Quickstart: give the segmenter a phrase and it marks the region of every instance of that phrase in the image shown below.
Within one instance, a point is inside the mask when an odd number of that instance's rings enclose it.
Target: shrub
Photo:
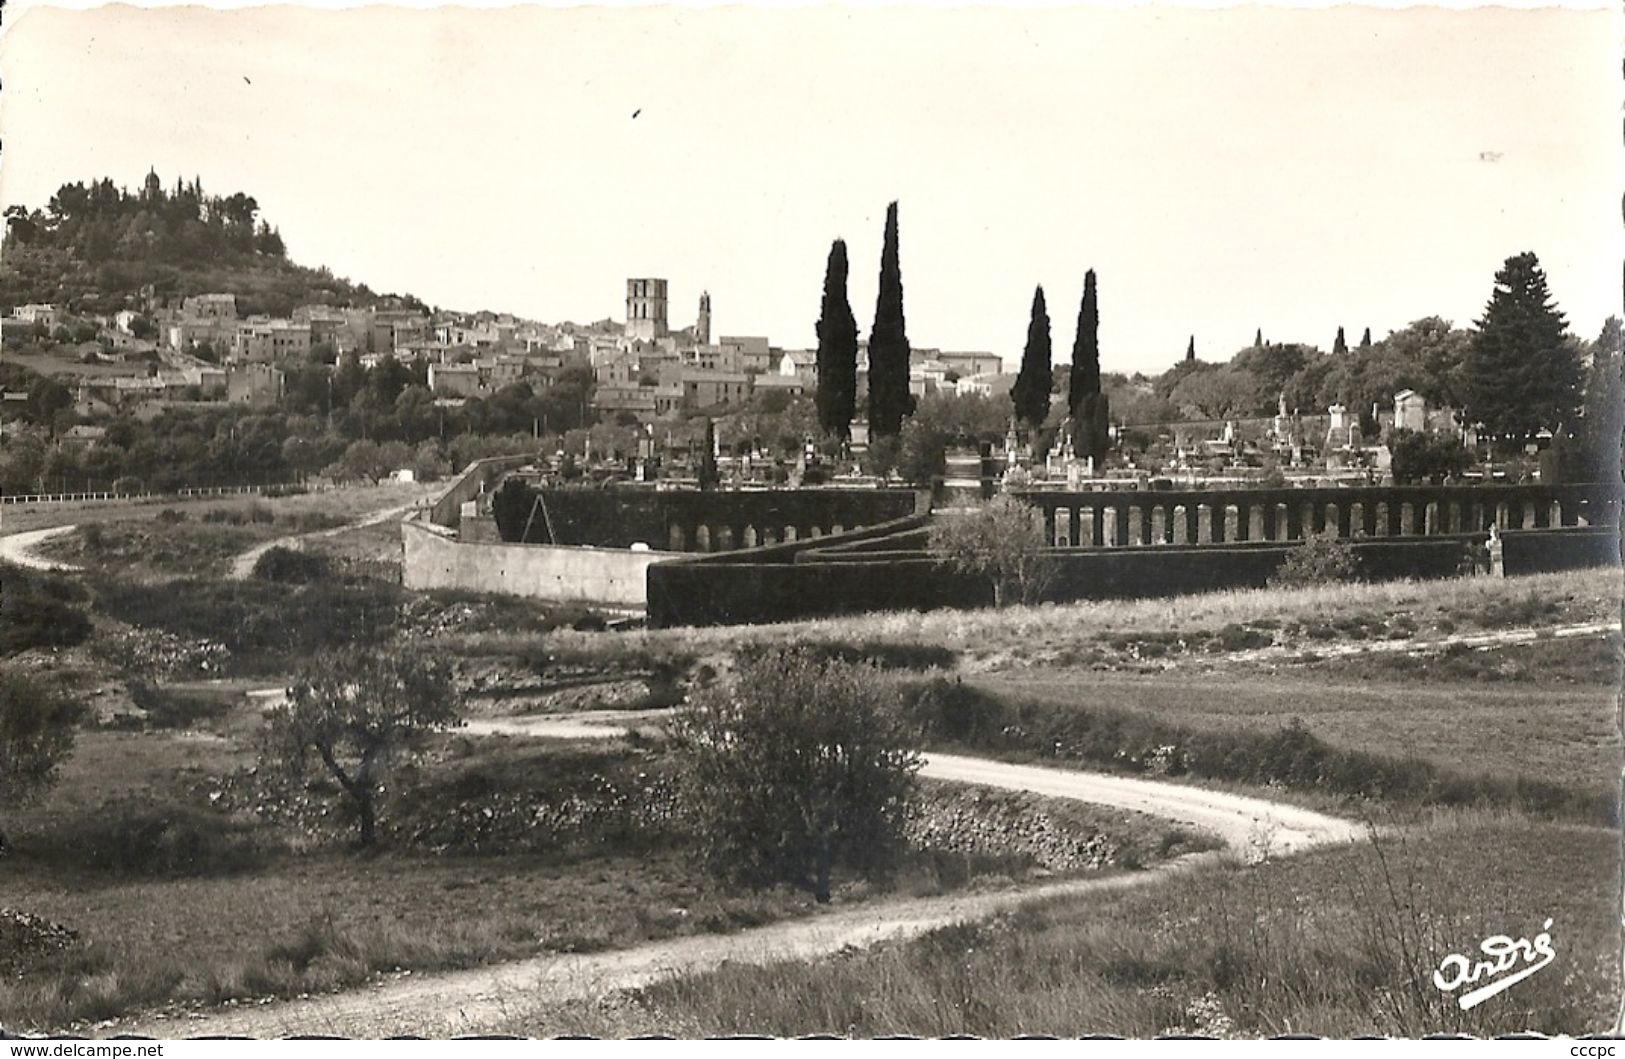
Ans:
[[[157,513],[154,520],[162,524],[175,524],[187,521],[188,517],[187,512],[165,507]]]
[[[330,560],[324,555],[278,546],[267,550],[257,559],[252,570],[252,577],[264,581],[291,584],[306,584],[327,579],[332,573]]]
[[[1359,560],[1353,544],[1331,532],[1307,535],[1303,542],[1291,550],[1281,565],[1269,578],[1270,587],[1304,587],[1352,581],[1358,578]]]
[[[921,644],[875,641],[863,641],[856,643],[826,642],[797,644],[800,649],[821,662],[833,661],[851,664],[867,663],[881,669],[898,670],[926,670],[934,668],[952,669],[959,658],[955,650],[936,644]],[[754,662],[783,650],[780,646],[758,642],[741,645],[734,653],[741,661]]]
[[[1413,431],[1401,428],[1393,431],[1387,440],[1392,456],[1391,470],[1396,481],[1402,484],[1412,484],[1426,480],[1436,483],[1444,478],[1459,475],[1473,465],[1474,457],[1458,439],[1445,435]]]
[[[252,869],[264,863],[270,851],[251,826],[235,822],[222,814],[178,802],[153,803],[132,797],[102,805],[96,810],[37,837],[30,844],[30,852],[60,863],[69,863],[100,872],[139,877],[211,876]]]
[[[348,644],[379,644],[399,622],[402,589],[377,582],[339,583],[325,581],[304,585],[289,585],[251,579],[237,583],[188,579],[160,584],[110,580],[98,586],[98,604],[105,612],[129,624],[164,631],[184,639],[221,641],[239,665],[256,665],[263,670],[280,668],[287,660]]]
[[[906,699],[905,716],[918,727],[928,741],[943,741],[955,743],[984,743],[998,734],[1004,726],[1007,712],[1005,705],[1000,699],[962,681],[937,678],[914,689]]]
[[[684,801],[699,836],[702,860],[712,872],[731,881],[759,887],[784,882],[810,891],[821,904],[830,900],[832,872],[838,864],[865,874],[883,874],[895,864],[920,762],[895,686],[875,679],[873,668],[823,660],[808,651],[793,650],[743,661],[730,684],[709,690],[678,716],[673,726],[674,745],[683,764]]]
[[[83,711],[79,703],[68,699],[36,678],[14,671],[0,671],[0,805],[7,807],[27,803],[56,782],[58,765],[71,753],[77,723]]]
[[[36,647],[65,647],[82,643],[91,631],[90,619],[72,603],[84,599],[82,589],[66,579],[13,566],[4,566],[0,571],[0,657]]]
[[[233,696],[229,693],[204,690],[187,690],[159,687],[144,680],[134,680],[128,686],[132,703],[145,713],[147,728],[185,729],[206,721],[217,720],[225,716],[233,707]]]
[[[1145,714],[1096,707],[1058,707],[1034,702],[1012,703],[973,687],[941,680],[918,685],[907,693],[905,715],[933,742],[958,742],[996,753],[1037,754],[1133,772],[1192,776],[1255,785],[1281,784],[1300,789],[1409,804],[1510,807],[1544,816],[1613,821],[1613,803],[1598,803],[1591,795],[1551,782],[1520,777],[1464,776],[1447,772],[1427,761],[1338,748],[1324,742],[1297,717],[1275,731],[1187,729]]]

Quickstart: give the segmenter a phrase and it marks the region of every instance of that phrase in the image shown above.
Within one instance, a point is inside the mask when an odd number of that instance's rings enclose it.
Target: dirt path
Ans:
[[[80,567],[34,555],[33,549],[45,541],[75,531],[76,525],[70,524],[44,529],[7,535],[0,538],[0,560],[36,570],[74,571]]]
[[[233,580],[246,580],[252,573],[254,566],[263,554],[273,548],[300,549],[305,541],[334,536],[403,517],[423,502],[421,498],[409,503],[366,514],[340,526],[322,530],[285,536],[261,543],[234,557],[232,561],[230,575]]]
[[[756,963],[815,958],[846,948],[913,936],[953,923],[983,918],[1030,901],[1147,885],[1214,859],[1214,854],[1201,854],[1141,872],[984,893],[880,901],[726,935],[687,936],[619,951],[577,956],[547,956],[455,973],[396,976],[372,986],[339,994],[109,1027],[110,1032],[150,1036],[281,1036],[323,1034],[358,1037],[409,1035],[432,1037],[479,1033],[558,1003],[646,985],[666,977],[703,972],[726,961]],[[1318,845],[1353,841],[1361,836],[1359,825],[1297,808],[1229,794],[1149,781],[932,754],[923,775],[1134,809],[1213,830],[1231,849],[1253,860],[1267,852],[1292,854]],[[481,721],[483,730],[577,738],[615,735],[617,726],[567,718],[524,717]]]
[[[480,1034],[557,1005],[715,968],[725,962],[761,964],[818,957],[887,940],[911,937],[954,923],[984,918],[1031,901],[1149,885],[1216,859],[1217,854],[1201,854],[1141,872],[984,893],[880,901],[726,935],[693,935],[616,951],[576,956],[551,955],[453,973],[398,976],[346,993],[114,1025],[105,1032],[157,1037],[330,1035],[360,1037],[407,1035],[434,1037]],[[1220,791],[1125,777],[932,753],[922,769],[922,776],[1070,799],[1147,813],[1217,833],[1230,851],[1251,860],[1359,840],[1362,825],[1300,808]],[[587,713],[476,719],[466,729],[472,733],[588,739],[613,737],[631,726],[658,722],[661,711],[595,711]],[[1477,647],[1526,642],[1541,638],[1597,635],[1618,629],[1617,623],[1597,623],[1540,630],[1510,630],[1360,646],[1365,650],[1420,651],[1458,642]],[[271,706],[281,692],[268,689],[253,694]]]

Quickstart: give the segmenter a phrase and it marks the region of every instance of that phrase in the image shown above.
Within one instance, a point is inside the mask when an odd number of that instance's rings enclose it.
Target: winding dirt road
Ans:
[[[42,570],[74,571],[80,567],[42,557],[33,553],[34,548],[50,539],[70,533],[76,529],[76,525],[71,524],[7,535],[0,538],[0,560],[31,569]]]
[[[316,531],[289,535],[261,543],[234,557],[231,566],[231,578],[235,580],[246,580],[251,576],[254,566],[262,555],[273,548],[300,549],[306,541],[335,536],[381,523],[400,519],[424,502],[421,498],[409,503],[366,514],[337,527]]]
[[[495,966],[445,974],[401,975],[350,992],[258,1006],[232,1008],[108,1027],[107,1032],[158,1037],[332,1035],[354,1037],[405,1035],[436,1037],[478,1034],[561,1003],[643,986],[670,976],[703,972],[728,961],[758,964],[813,958],[890,939],[911,937],[951,924],[985,918],[1027,902],[1149,885],[1217,858],[1211,853],[1188,857],[1142,872],[1058,882],[1021,889],[926,898],[882,900],[726,935],[686,936],[618,951],[576,956],[547,955]],[[1254,798],[1152,781],[936,754],[927,759],[922,775],[1141,811],[1216,832],[1228,848],[1249,860],[1359,839],[1363,830],[1352,822]],[[658,710],[634,714],[599,711],[588,714],[480,719],[469,724],[474,734],[507,734],[574,739],[610,738],[632,723],[658,721]]]

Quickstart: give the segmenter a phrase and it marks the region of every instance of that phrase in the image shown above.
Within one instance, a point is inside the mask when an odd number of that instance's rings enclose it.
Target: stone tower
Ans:
[[[699,307],[695,331],[695,340],[698,345],[709,345],[711,333],[711,300],[708,292],[702,292],[699,302]]]
[[[665,337],[668,333],[667,280],[658,278],[636,278],[627,280],[625,336],[629,338],[649,340]]]

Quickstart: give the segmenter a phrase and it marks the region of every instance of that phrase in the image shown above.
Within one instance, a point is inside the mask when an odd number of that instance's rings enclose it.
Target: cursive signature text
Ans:
[[[1452,954],[1445,957],[1433,975],[1434,984],[1442,991],[1452,992],[1466,985],[1476,984],[1482,977],[1491,979],[1488,983],[1461,995],[1458,999],[1459,1007],[1465,1012],[1542,969],[1555,959],[1550,930],[1554,921],[1546,919],[1541,932],[1533,940],[1497,935],[1484,939],[1479,947],[1485,959],[1471,959],[1466,955]],[[1521,961],[1528,966],[1509,974]]]

